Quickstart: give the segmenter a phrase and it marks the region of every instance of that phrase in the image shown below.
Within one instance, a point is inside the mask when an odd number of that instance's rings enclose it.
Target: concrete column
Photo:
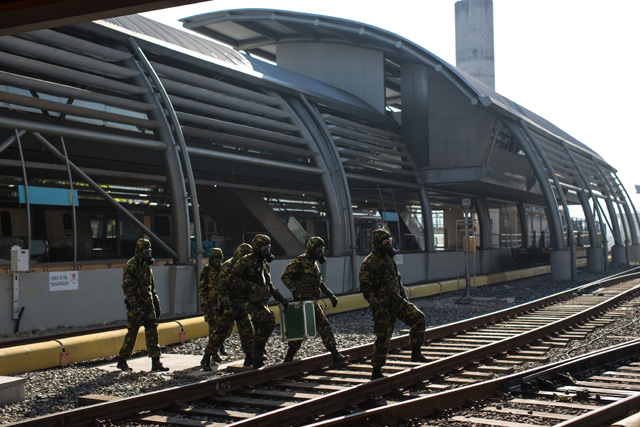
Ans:
[[[493,25],[493,0],[462,0],[455,3],[456,60],[456,65],[491,88],[495,89],[494,42]]]
[[[611,251],[612,263],[626,264],[628,263],[627,259],[626,248],[624,245],[618,244],[616,244],[612,246]]]
[[[604,262],[603,247],[591,247],[587,249],[587,266],[589,272],[601,272],[605,270]]]
[[[571,280],[574,276],[573,272],[576,267],[575,253],[569,249],[559,249],[551,251],[550,255],[551,277],[552,281]]]

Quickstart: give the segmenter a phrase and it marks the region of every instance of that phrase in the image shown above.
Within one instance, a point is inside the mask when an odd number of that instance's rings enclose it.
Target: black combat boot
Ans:
[[[381,367],[373,367],[371,378],[371,380],[375,380],[384,377]]]
[[[283,362],[285,363],[290,362],[292,362],[294,358],[297,351],[298,350],[294,347],[289,347],[286,355]]]
[[[127,364],[126,359],[122,357],[118,357],[117,367],[119,369],[123,371],[132,371],[132,368]]]
[[[211,360],[216,364],[221,363],[222,361],[222,360],[218,354],[214,354],[211,356]]]
[[[254,360],[253,363],[253,367],[254,369],[258,369],[263,366],[264,366],[264,362],[266,358],[264,351],[266,342],[255,342],[254,345],[254,352],[253,356]]]
[[[421,354],[421,345],[417,345],[412,348],[411,362],[427,363],[429,361],[426,357]]]
[[[224,346],[224,343],[220,345],[219,351],[220,355],[226,356],[228,355]]]
[[[342,364],[346,362],[350,359],[350,356],[339,353],[335,347],[334,346],[333,348],[329,349],[333,357],[334,365],[338,365]]]
[[[200,363],[202,370],[207,371],[212,371],[212,368],[210,363],[211,357],[210,355],[206,354],[205,354],[202,359]]]
[[[160,361],[160,357],[152,357],[152,366],[151,371],[157,371],[164,372],[169,371],[169,368],[165,367]]]
[[[243,365],[243,366],[248,367],[249,367],[253,366],[254,362],[253,353],[250,351],[245,353],[245,359]]]

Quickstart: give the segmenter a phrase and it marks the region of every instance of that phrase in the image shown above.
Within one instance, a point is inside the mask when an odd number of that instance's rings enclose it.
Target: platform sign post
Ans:
[[[470,244],[469,237],[469,218],[470,214],[471,200],[467,198],[462,200],[461,205],[463,210],[464,220],[465,236],[463,244],[464,248],[465,260],[465,273],[466,283],[465,294],[456,302],[461,303],[471,303],[472,299],[470,293],[470,279],[469,256],[470,249],[469,248]],[[475,245],[474,248],[475,251]]]
[[[11,249],[11,269],[13,277],[13,320],[19,319],[20,308],[19,297],[19,276],[20,272],[29,271],[29,249],[23,249],[18,246],[13,246]]]

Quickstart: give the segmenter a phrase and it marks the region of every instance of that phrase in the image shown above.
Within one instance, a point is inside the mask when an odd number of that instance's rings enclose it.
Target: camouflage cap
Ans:
[[[372,232],[371,239],[371,244],[372,248],[376,249],[382,246],[382,241],[386,239],[390,239],[391,235],[390,234],[387,230],[381,229],[377,229]]]
[[[209,258],[222,258],[224,257],[223,252],[220,248],[211,248],[209,252]]]
[[[253,250],[255,250],[259,251],[262,246],[271,244],[271,239],[266,235],[262,234],[257,234],[253,239],[251,245]]]
[[[306,247],[306,251],[307,253],[311,253],[315,252],[318,247],[325,247],[325,243],[324,241],[321,237],[315,236],[311,237],[307,243]]]
[[[246,243],[241,243],[236,249],[234,255],[235,258],[240,258],[252,252],[252,247],[250,244]]]
[[[135,251],[138,252],[142,252],[143,249],[151,249],[151,241],[145,238],[140,238],[136,243]]]

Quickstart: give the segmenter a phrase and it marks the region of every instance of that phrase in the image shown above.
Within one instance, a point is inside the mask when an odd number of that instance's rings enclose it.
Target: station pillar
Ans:
[[[640,261],[640,245],[638,244],[632,244],[630,247],[630,262],[636,262]]]
[[[587,266],[589,272],[600,272],[604,271],[604,259],[603,248],[599,247],[591,247],[587,249]]]
[[[573,277],[573,271],[575,270],[576,266],[575,254],[572,254],[572,251],[568,249],[551,250],[550,257],[551,279],[554,281],[571,280]]]
[[[628,263],[626,254],[626,250],[625,246],[621,245],[613,245],[611,249],[612,263],[624,264]]]

